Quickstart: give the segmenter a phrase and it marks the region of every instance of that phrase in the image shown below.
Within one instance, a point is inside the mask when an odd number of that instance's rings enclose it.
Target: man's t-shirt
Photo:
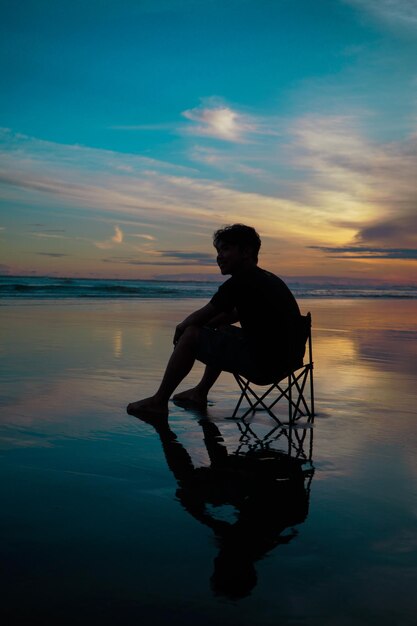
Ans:
[[[220,312],[229,312],[236,308],[244,335],[247,340],[255,359],[259,359],[268,366],[274,367],[278,361],[288,363],[298,360],[303,353],[305,343],[299,332],[300,311],[297,303],[292,293],[285,283],[277,276],[256,266],[247,271],[234,275],[221,285],[211,300],[211,304]]]

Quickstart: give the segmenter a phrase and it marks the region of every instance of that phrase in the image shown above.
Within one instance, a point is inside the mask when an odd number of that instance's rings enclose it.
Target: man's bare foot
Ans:
[[[142,415],[163,416],[168,415],[168,407],[167,403],[162,403],[153,396],[136,402],[130,403],[127,407],[127,413],[133,415]]]
[[[176,403],[201,407],[207,407],[207,395],[202,394],[197,387],[191,389],[184,391],[174,395],[172,399]]]

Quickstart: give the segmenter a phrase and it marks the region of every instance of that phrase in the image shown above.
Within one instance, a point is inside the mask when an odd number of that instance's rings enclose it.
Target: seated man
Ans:
[[[301,365],[304,352],[305,338],[299,330],[301,316],[296,300],[289,289],[279,277],[258,267],[258,254],[261,244],[260,235],[251,227],[239,223],[214,232],[213,242],[217,252],[217,262],[222,274],[232,276],[221,285],[209,303],[189,316],[176,327],[174,338],[175,347],[158,390],[153,396],[127,405],[127,412],[133,414],[142,412],[168,414],[168,402],[173,392],[190,371],[196,359],[206,364],[204,375],[196,387],[174,396],[174,400],[206,406],[208,393],[222,371],[237,372],[256,383],[265,384],[284,376],[287,370]],[[231,326],[234,322],[240,322],[241,327]]]

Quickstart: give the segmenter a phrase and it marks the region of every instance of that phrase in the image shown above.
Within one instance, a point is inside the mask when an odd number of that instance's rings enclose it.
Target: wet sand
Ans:
[[[416,450],[417,300],[375,300],[300,300],[303,312],[312,311],[317,415],[312,429],[297,428],[298,456],[304,461],[302,476],[296,467],[292,480],[277,475],[277,465],[270,460],[255,472],[247,460],[249,452],[287,450],[288,435],[264,414],[257,414],[246,433],[228,419],[238,395],[232,377],[224,373],[213,390],[206,415],[170,405],[170,428],[156,428],[125,413],[126,403],[153,393],[170,352],[175,323],[203,301],[6,301],[0,308],[1,346],[1,467],[3,594],[8,623],[81,624],[99,620],[103,624],[274,624],[415,625],[417,472]],[[182,388],[195,383],[202,369],[199,365]]]

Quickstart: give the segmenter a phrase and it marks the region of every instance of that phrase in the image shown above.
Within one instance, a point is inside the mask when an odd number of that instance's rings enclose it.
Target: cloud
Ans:
[[[70,256],[70,255],[62,253],[58,253],[40,252],[35,253],[38,255],[45,256],[53,258],[58,258]]]
[[[56,234],[53,232],[31,232],[31,236],[39,238],[64,239],[71,239],[68,237],[60,234]],[[66,231],[62,231],[60,232],[64,232]],[[59,232],[61,231],[56,231]]]
[[[203,146],[194,146],[190,152],[190,156],[194,161],[205,164],[213,168],[216,168],[221,171],[234,172],[253,177],[264,179],[268,178],[268,174],[263,168],[250,165],[253,161],[257,162],[257,157],[251,150],[251,154],[247,155],[242,154],[240,145],[237,149],[241,152],[237,154],[229,152],[225,154],[224,152]],[[264,155],[266,155],[265,144],[263,147]]]
[[[371,14],[378,18],[389,22],[400,23],[409,26],[417,26],[417,4],[415,0],[345,0],[345,2]]]
[[[416,206],[416,212],[409,214],[401,215],[401,213],[396,217],[378,220],[373,223],[361,228],[354,239],[359,243],[369,242],[383,244],[395,241],[404,245],[410,245],[417,244],[417,203]]]
[[[148,234],[132,234],[132,233],[128,236],[132,237],[144,239],[150,242],[156,241],[156,237],[153,236]]]
[[[90,171],[98,171],[109,174],[125,171],[128,175],[144,169],[172,172],[193,172],[191,168],[165,161],[128,153],[121,154],[112,150],[98,149],[76,144],[62,144],[44,140],[19,133],[14,133],[9,128],[0,127],[0,155],[0,159],[7,155],[21,165],[25,164],[33,169],[47,161],[51,166],[56,165],[56,170],[63,162],[68,168],[77,166],[81,162]],[[25,160],[30,156],[30,163]]]
[[[204,98],[201,106],[185,110],[180,114],[193,124],[179,125],[174,123],[142,125],[119,125],[110,127],[114,130],[139,131],[165,131],[180,132],[180,134],[191,135],[214,138],[233,143],[247,143],[253,135],[268,135],[275,136],[279,134],[274,128],[276,122],[273,118],[265,119],[242,113],[225,104],[217,97]]]
[[[216,264],[215,256],[214,252],[210,254],[211,253],[199,252],[188,252],[171,250],[161,251],[161,256],[182,261],[186,264],[211,265],[215,266]]]
[[[203,225],[210,231],[220,224],[246,220],[252,222],[255,209],[258,225],[261,231],[264,225],[269,234],[280,232],[283,237],[290,232],[295,234],[309,231],[303,216],[305,210],[303,206],[289,200],[262,193],[249,193],[232,188],[221,182],[183,175],[168,174],[165,167],[159,169],[149,167],[134,158],[135,171],[131,173],[120,173],[116,166],[131,162],[131,155],[108,153],[108,151],[77,148],[49,143],[47,150],[43,141],[13,136],[8,136],[0,156],[2,164],[3,197],[18,202],[27,202],[29,191],[31,204],[50,208],[55,211],[57,206],[64,206],[67,214],[73,206],[76,212],[117,215],[121,218],[130,218],[160,229],[169,227],[188,232]],[[98,243],[100,248],[108,248],[116,243],[110,239]],[[292,221],[277,219],[280,214],[292,212]]]
[[[384,248],[360,246],[325,247],[321,246],[311,246],[312,249],[316,249],[322,251],[332,258],[366,259],[378,259],[417,260],[417,248],[413,249],[389,248]]]
[[[291,147],[292,163],[305,169],[307,177],[302,187],[302,192],[310,204],[317,204],[318,210],[328,214],[328,220],[340,228],[352,231],[352,243],[397,248],[413,248],[417,243],[417,219],[416,215],[417,199],[415,180],[417,169],[417,134],[413,134],[400,141],[384,143],[369,139],[362,130],[358,116],[316,116],[301,118],[292,129],[296,140]]]
[[[185,117],[192,121],[201,123],[189,132],[200,135],[205,135],[231,141],[241,141],[243,130],[238,120],[238,115],[229,108],[222,107],[211,109],[195,109],[182,112]]]
[[[213,105],[206,107],[199,107],[187,110],[182,113],[183,116],[196,124],[186,129],[188,133],[201,136],[206,136],[227,141],[240,143],[246,140],[249,133],[256,132],[257,127],[248,117],[241,114],[224,105]]]
[[[175,125],[171,123],[166,124],[148,124],[126,125],[114,125],[108,128],[112,130],[135,131],[167,131],[175,129]]]
[[[217,266],[214,253],[180,251],[176,250],[165,250],[161,251],[153,251],[157,258],[148,259],[141,259],[133,256],[125,257],[116,256],[102,259],[103,262],[110,263],[118,263],[143,266],[149,265],[153,266],[199,266],[203,267],[210,266]]]
[[[335,254],[349,262],[349,272],[355,264],[354,259],[365,258],[369,260],[398,258],[414,260],[407,251],[417,248],[416,200],[415,175],[417,168],[417,134],[411,134],[397,142],[377,141],[368,137],[363,128],[363,113],[354,115],[307,115],[288,122],[285,138],[278,141],[272,138],[261,145],[229,142],[211,155],[218,161],[221,174],[214,180],[190,170],[175,170],[131,155],[87,148],[59,145],[6,134],[0,156],[2,163],[3,194],[6,200],[57,213],[64,209],[67,219],[83,217],[118,224],[108,238],[94,243],[99,249],[108,250],[123,246],[124,258],[113,262],[149,265],[184,265],[191,263],[209,267],[214,261],[195,255],[197,231],[205,253],[211,249],[211,233],[222,224],[240,222],[254,223],[264,240],[263,252],[268,255],[267,265],[281,273],[305,273],[312,263],[321,262],[319,253]],[[256,169],[255,162],[261,171],[255,181],[246,173],[232,177],[239,167]],[[355,247],[350,256],[329,250],[335,247]],[[190,254],[189,259],[180,256],[180,252]],[[323,259],[322,270],[328,272]],[[159,251],[153,248],[157,239]],[[346,265],[339,265],[346,272]]]
[[[114,228],[115,232],[114,236],[111,239],[113,242],[119,244],[123,242],[123,233],[119,226],[115,226]]]
[[[94,242],[95,246],[100,249],[110,249],[119,244],[123,243],[123,233],[119,226],[114,226],[114,235],[109,239],[104,241],[98,242]]]

